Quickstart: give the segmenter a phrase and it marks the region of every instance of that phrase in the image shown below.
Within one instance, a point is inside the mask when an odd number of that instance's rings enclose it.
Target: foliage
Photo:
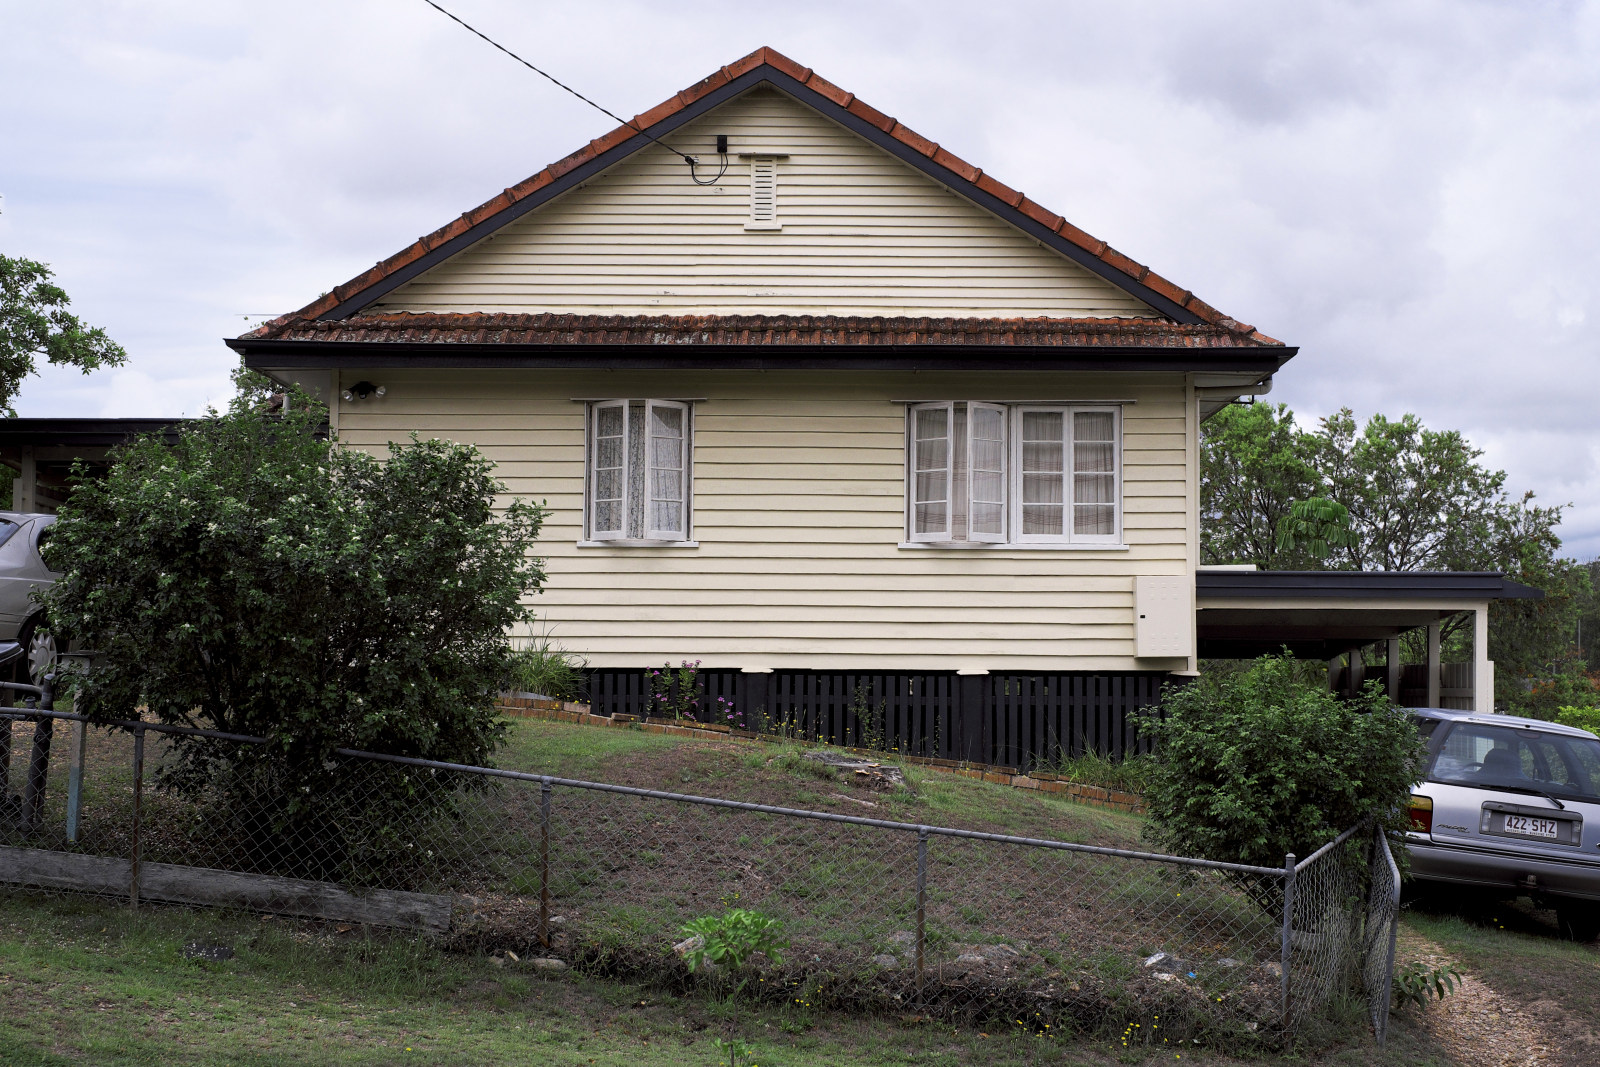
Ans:
[[[1154,756],[1136,755],[1117,760],[1094,752],[1075,756],[1061,755],[1056,761],[1041,761],[1036,768],[1070,782],[1139,794],[1145,790],[1155,770]]]
[[[781,964],[781,951],[789,946],[788,940],[781,937],[781,921],[747,909],[733,908],[719,916],[703,916],[683,926],[682,931],[699,940],[685,955],[691,972],[708,963],[724,965],[735,971],[742,968],[752,954],[761,952],[774,964]]]
[[[1224,408],[1205,422],[1201,445],[1202,562],[1209,564],[1253,563],[1264,569],[1300,569],[1309,564],[1303,552],[1283,551],[1279,546],[1279,530],[1294,501],[1315,495],[1319,482],[1305,434],[1296,429],[1293,413],[1284,405],[1259,404]]]
[[[1535,679],[1527,690],[1516,688],[1504,702],[1509,713],[1548,720],[1555,719],[1560,710],[1567,707],[1583,707],[1600,704],[1600,687],[1593,676],[1584,671],[1575,663],[1569,662],[1561,665],[1554,673]]]
[[[513,654],[512,663],[513,684],[521,690],[560,700],[574,700],[579,698],[585,686],[584,675],[586,664],[582,657],[554,646],[547,636],[542,635]]]
[[[719,1053],[727,1055],[729,1067],[756,1067],[753,1060],[753,1044],[741,1038],[713,1038],[713,1045]]]
[[[673,668],[669,662],[659,669],[649,670],[649,707],[654,717],[678,720],[695,717],[700,705],[698,674],[701,660],[689,661],[683,660],[678,668]]]
[[[1600,735],[1600,707],[1592,706],[1577,707],[1567,706],[1558,709],[1553,721],[1559,724],[1585,730]]]
[[[1395,1007],[1401,1009],[1412,1006],[1420,1010],[1432,999],[1442,1000],[1459,990],[1463,979],[1461,972],[1453,966],[1436,967],[1420,961],[1412,961],[1395,968],[1392,987]]]
[[[1299,549],[1320,560],[1328,557],[1335,549],[1348,548],[1354,543],[1354,534],[1349,526],[1349,510],[1336,501],[1320,496],[1292,503],[1289,514],[1279,522],[1277,550],[1281,553],[1287,554]]]
[[[65,291],[51,282],[54,273],[43,263],[0,255],[0,413],[15,418],[14,403],[23,381],[37,370],[36,358],[42,355],[51,364],[79,367],[85,374],[102,367],[119,366],[126,362],[126,352],[108,337],[103,329],[87,327],[65,308],[71,303]]]
[[[440,777],[394,766],[385,778],[354,784],[332,756],[339,746],[466,763],[484,763],[502,738],[491,700],[509,679],[513,656],[504,631],[527,614],[520,601],[543,582],[541,562],[527,557],[543,518],[539,509],[513,501],[498,518],[492,464],[472,448],[435,440],[390,446],[385,462],[321,437],[322,415],[305,397],[287,416],[261,417],[241,405],[184,429],[174,445],[146,437],[119,450],[106,478],[83,483],[62,513],[47,553],[52,568],[65,572],[44,600],[54,624],[102,653],[94,671],[79,684],[77,708],[98,719],[135,718],[144,706],[160,722],[266,737],[266,746],[218,745],[197,737],[175,737],[170,785],[226,803],[234,817],[269,826],[285,841],[309,840],[326,816],[378,809],[423,814],[450,792]]]
[[[1166,848],[1209,859],[1278,867],[1290,851],[1303,857],[1351,826],[1370,818],[1396,834],[1406,830],[1405,801],[1421,772],[1426,749],[1405,712],[1391,706],[1374,683],[1354,700],[1342,700],[1325,688],[1297,680],[1295,660],[1286,654],[1259,658],[1246,671],[1203,678],[1183,688],[1169,688],[1164,697],[1165,719],[1149,716],[1140,729],[1156,736],[1155,764],[1143,794],[1153,840]]]
[[[1600,635],[1600,610],[1587,569],[1557,556],[1563,506],[1538,506],[1531,492],[1515,498],[1505,490],[1506,474],[1481,465],[1481,453],[1458,432],[1429,430],[1412,414],[1393,420],[1377,414],[1360,425],[1348,408],[1322,419],[1314,430],[1300,430],[1286,405],[1225,408],[1206,422],[1202,442],[1202,561],[1209,564],[1252,563],[1264,569],[1317,569],[1495,571],[1544,591],[1544,598],[1494,601],[1490,609],[1490,658],[1497,663],[1497,694],[1502,703],[1515,699],[1521,679],[1545,673],[1565,655],[1575,624],[1585,604],[1595,607],[1595,633]],[[1294,510],[1318,511],[1318,500],[1336,504],[1347,512],[1350,537],[1337,544],[1325,537],[1325,555],[1297,527]],[[1454,655],[1466,652],[1470,615],[1445,620],[1443,642]],[[1422,661],[1421,634],[1408,640],[1407,660]],[[1304,533],[1316,534],[1316,521]]]

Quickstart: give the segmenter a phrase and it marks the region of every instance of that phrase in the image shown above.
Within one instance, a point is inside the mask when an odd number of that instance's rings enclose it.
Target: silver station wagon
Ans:
[[[32,595],[48,588],[59,576],[44,564],[38,549],[47,541],[57,516],[46,514],[0,512],[0,678],[35,682],[54,666],[57,656],[56,641],[45,626],[43,611]]]
[[[1600,737],[1582,730],[1533,719],[1440,709],[1414,709],[1412,713],[1429,744],[1430,760],[1426,774],[1411,796],[1409,846],[1412,874],[1420,882],[1467,886],[1505,896],[1529,895],[1542,905],[1555,907],[1564,936],[1587,942],[1600,935]]]

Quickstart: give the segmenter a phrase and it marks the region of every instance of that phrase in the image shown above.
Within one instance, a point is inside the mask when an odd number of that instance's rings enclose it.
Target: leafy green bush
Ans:
[[[790,943],[780,936],[781,921],[747,909],[734,908],[719,916],[704,916],[684,925],[681,929],[695,940],[684,955],[692,972],[707,963],[727,965],[733,971],[739,970],[755,952],[762,952],[775,964],[781,963],[781,952]]]
[[[513,653],[512,682],[518,689],[561,700],[577,700],[584,689],[584,673],[586,664],[582,657],[554,647],[546,637],[541,637]]]
[[[1459,989],[1463,980],[1461,972],[1453,966],[1436,967],[1419,961],[1412,961],[1395,968],[1393,977],[1392,994],[1395,1008],[1415,1007],[1419,1009],[1424,1008],[1431,999],[1442,1000]]]
[[[214,803],[251,828],[270,828],[286,855],[329,854],[307,844],[375,812],[381,829],[436,808],[452,790],[441,776],[390,765],[353,775],[332,753],[341,746],[464,763],[485,763],[503,735],[491,699],[509,680],[512,656],[505,630],[527,614],[522,602],[543,580],[540,562],[527,556],[543,520],[539,509],[514,501],[497,515],[492,463],[470,447],[435,440],[391,446],[385,460],[329,442],[321,433],[321,412],[297,400],[292,415],[267,417],[240,406],[184,429],[173,444],[147,437],[118,450],[105,479],[85,481],[62,510],[47,552],[51,566],[64,573],[45,599],[53,623],[102,655],[77,688],[77,708],[97,719],[133,718],[142,706],[163,723],[263,736],[269,744],[254,747],[176,736],[168,784]]]
[[[1507,703],[1507,710],[1514,714],[1552,721],[1562,707],[1585,707],[1600,704],[1600,688],[1588,673],[1576,666],[1569,665],[1568,669],[1558,671],[1535,681],[1528,692],[1515,694]]]
[[[1140,729],[1156,735],[1155,760],[1143,796],[1151,821],[1147,832],[1163,847],[1199,857],[1271,867],[1282,866],[1286,852],[1304,857],[1350,826],[1372,817],[1394,834],[1407,828],[1406,800],[1423,767],[1426,748],[1405,712],[1390,705],[1374,682],[1355,700],[1342,699],[1324,687],[1297,680],[1294,660],[1287,655],[1260,657],[1247,669],[1166,691],[1164,721],[1150,716]]]
[[[1600,707],[1590,706],[1579,707],[1566,706],[1558,709],[1554,722],[1560,724],[1586,730],[1592,733],[1600,734]]]

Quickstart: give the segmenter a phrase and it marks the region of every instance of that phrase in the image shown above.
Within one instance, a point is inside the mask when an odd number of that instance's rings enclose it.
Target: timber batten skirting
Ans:
[[[1150,751],[1150,740],[1137,729],[1140,711],[1158,704],[1163,684],[1181,682],[1165,671],[959,674],[953,671],[886,672],[876,671],[779,670],[761,673],[703,668],[698,671],[691,717],[698,722],[727,724],[731,712],[738,727],[851,747],[877,747],[910,755],[1030,769],[1038,764],[1089,754],[1120,758]],[[686,701],[675,685],[659,681],[653,694],[649,668],[606,668],[589,671],[589,697],[594,715],[662,716]]]

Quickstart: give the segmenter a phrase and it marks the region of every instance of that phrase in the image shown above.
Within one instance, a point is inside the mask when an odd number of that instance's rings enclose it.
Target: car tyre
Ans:
[[[1600,901],[1566,899],[1555,902],[1559,930],[1564,939],[1580,943],[1590,943],[1600,936]]]
[[[14,680],[27,684],[38,685],[43,677],[57,666],[59,651],[55,637],[44,623],[43,616],[36,615],[25,623],[18,638],[24,654],[16,664]]]

